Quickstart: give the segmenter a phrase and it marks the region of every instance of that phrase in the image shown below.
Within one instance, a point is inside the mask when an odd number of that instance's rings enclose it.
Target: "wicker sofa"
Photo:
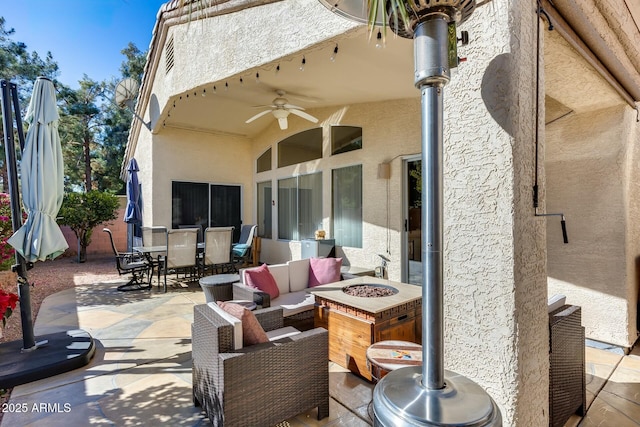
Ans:
[[[295,334],[275,341],[253,345],[238,349],[237,336],[230,321],[220,314],[214,303],[194,306],[194,322],[192,328],[192,347],[193,397],[195,405],[200,405],[214,426],[241,426],[274,425],[312,408],[318,407],[318,420],[329,416],[328,355],[328,334],[325,329],[319,328]],[[255,311],[255,316],[267,332],[283,327],[282,309],[274,307]]]

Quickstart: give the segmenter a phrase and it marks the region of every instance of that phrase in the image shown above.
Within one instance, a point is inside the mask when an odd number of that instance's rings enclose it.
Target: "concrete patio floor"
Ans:
[[[81,328],[90,333],[96,341],[96,353],[88,366],[63,374],[13,388],[8,408],[27,408],[26,412],[9,411],[4,414],[1,426],[72,426],[89,424],[123,426],[143,425],[190,426],[207,426],[212,425],[192,403],[191,384],[191,327],[194,305],[204,303],[205,298],[197,284],[186,288],[172,288],[165,294],[157,290],[122,293],[116,290],[121,280],[76,287],[50,296],[43,303],[35,325],[35,335]],[[573,417],[567,426],[608,426],[623,427],[640,425],[640,354],[637,350],[626,356],[604,350],[587,347],[587,403],[590,408],[585,418]],[[314,410],[301,414],[280,425],[303,426],[366,426],[371,424],[367,411],[374,385],[330,363],[330,417],[317,422]]]

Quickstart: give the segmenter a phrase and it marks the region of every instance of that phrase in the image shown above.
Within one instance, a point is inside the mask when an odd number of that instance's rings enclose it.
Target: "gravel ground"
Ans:
[[[32,311],[32,316],[35,322],[42,301],[48,296],[77,285],[87,284],[116,279],[119,277],[117,273],[113,256],[88,255],[86,263],[78,264],[75,257],[62,257],[52,261],[40,262],[35,263],[33,268],[27,272],[28,280],[32,285],[30,292]],[[3,335],[0,339],[0,343],[22,339],[22,334],[19,307],[19,303],[14,312],[8,320],[6,326],[3,330]],[[0,282],[0,289],[11,292],[17,293],[17,283],[14,278],[7,278]],[[0,407],[10,396],[11,389],[7,390],[0,390]],[[0,411],[0,425],[2,418],[2,411]]]

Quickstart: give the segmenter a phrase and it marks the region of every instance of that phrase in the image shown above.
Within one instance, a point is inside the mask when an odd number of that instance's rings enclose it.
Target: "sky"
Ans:
[[[75,89],[79,87],[78,81],[86,74],[95,82],[120,77],[119,67],[125,58],[120,52],[132,41],[143,53],[148,50],[157,13],[161,5],[169,0],[0,0],[0,16],[5,17],[5,29],[13,28],[16,32],[11,36],[13,41],[26,43],[28,52],[36,51],[43,59],[49,50],[58,64],[60,72],[58,79],[63,83]]]

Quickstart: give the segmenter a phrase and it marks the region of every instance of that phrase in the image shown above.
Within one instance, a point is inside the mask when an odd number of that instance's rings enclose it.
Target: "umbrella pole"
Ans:
[[[22,226],[22,219],[19,193],[15,146],[13,135],[14,129],[11,108],[11,99],[15,103],[14,107],[18,112],[17,97],[17,86],[3,79],[0,83],[2,91],[2,110],[4,130],[4,140],[8,178],[8,182],[11,206],[13,232],[17,231]],[[16,250],[16,264],[12,266],[12,270],[16,272],[18,277],[18,292],[20,303],[20,308],[23,338],[23,350],[31,350],[36,348],[31,310],[30,291],[27,276],[27,264],[24,258]],[[17,115],[18,133],[22,133],[21,122]],[[20,141],[23,142],[23,136],[19,135]]]

